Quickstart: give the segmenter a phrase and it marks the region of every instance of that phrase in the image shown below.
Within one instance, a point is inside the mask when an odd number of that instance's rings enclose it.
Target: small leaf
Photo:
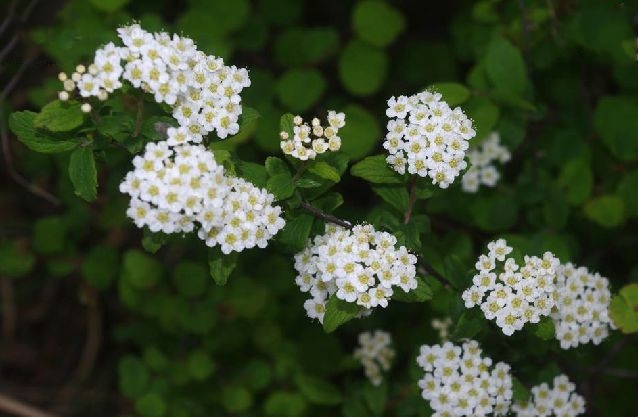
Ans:
[[[65,245],[65,240],[67,233],[66,227],[61,217],[55,216],[51,216],[49,217],[41,218],[34,224],[32,242],[33,248],[36,253],[47,255],[58,254],[64,251]]]
[[[433,293],[432,289],[425,281],[422,277],[416,275],[417,284],[417,288],[407,292],[404,291],[399,287],[396,288],[392,297],[392,300],[411,303],[414,302],[423,302],[432,299]]]
[[[275,197],[278,201],[287,199],[294,193],[294,189],[295,185],[293,184],[292,177],[288,172],[284,174],[277,174],[270,177],[267,181],[266,187]]]
[[[68,170],[70,178],[75,190],[75,194],[87,201],[94,201],[97,196],[97,172],[92,147],[85,146],[77,149],[71,154]]]
[[[221,402],[226,410],[231,413],[239,413],[244,412],[252,406],[253,400],[251,393],[245,387],[231,385],[226,387],[222,391]]]
[[[384,47],[393,42],[396,38],[405,28],[405,18],[398,9],[384,1],[374,0],[365,0],[357,3],[352,16],[354,30],[360,38],[373,45],[380,47]]]
[[[236,165],[239,173],[243,178],[249,181],[254,185],[261,188],[265,188],[267,183],[267,172],[264,166],[256,163],[244,161],[238,161]]]
[[[403,184],[391,185],[384,184],[382,185],[373,185],[372,190],[385,201],[400,212],[403,213],[407,210],[409,203],[409,196]]]
[[[608,96],[599,100],[594,117],[594,126],[601,137],[603,143],[611,152],[616,157],[622,160],[633,160],[638,158],[638,116],[638,100],[632,97],[616,96]]]
[[[325,162],[314,162],[308,169],[308,171],[320,177],[328,180],[334,182],[340,182],[340,176],[336,169],[327,163]]]
[[[625,219],[623,200],[614,195],[604,195],[595,198],[589,201],[584,208],[586,216],[593,221],[604,227],[609,228],[617,227],[623,223]]]
[[[633,283],[628,285],[627,285],[620,290],[618,295],[613,296],[610,306],[610,317],[612,318],[613,322],[623,333],[628,334],[638,332],[638,284]]]
[[[328,300],[326,304],[326,311],[323,320],[323,328],[327,333],[331,333],[339,327],[353,318],[361,311],[360,307],[356,304],[347,302],[338,298],[333,294]]]
[[[442,99],[452,108],[466,101],[470,96],[470,92],[468,88],[463,85],[458,83],[448,82],[441,83],[437,83],[432,85],[428,88],[443,95]]]
[[[34,255],[30,253],[24,248],[16,242],[6,241],[8,242],[0,242],[0,275],[12,278],[18,278],[26,275],[34,268],[36,259]]]
[[[364,398],[367,405],[373,415],[383,415],[385,408],[387,400],[387,384],[383,384],[379,386],[366,385],[363,392]]]
[[[166,415],[167,408],[166,404],[162,398],[158,393],[153,392],[149,392],[138,399],[135,404],[135,408],[138,413],[143,417],[162,417]]]
[[[302,394],[312,403],[327,405],[335,405],[342,402],[343,398],[339,390],[332,384],[320,378],[302,374],[300,374],[296,377],[295,381]]]
[[[301,417],[306,412],[307,404],[303,396],[296,392],[280,391],[275,391],[267,398],[264,404],[264,413],[266,416],[279,417]]]
[[[265,168],[268,174],[272,176],[279,174],[290,174],[290,170],[287,165],[282,159],[275,157],[268,157],[265,162]]]
[[[285,226],[277,235],[277,240],[286,246],[292,251],[297,252],[301,251],[305,247],[311,230],[314,219],[312,216],[306,214],[302,214],[289,221],[287,221]]]
[[[543,317],[540,321],[535,327],[534,334],[544,341],[553,340],[555,336],[555,328],[553,320],[549,317]]]
[[[326,89],[326,82],[321,72],[314,68],[300,68],[289,70],[283,74],[276,84],[276,92],[281,103],[287,108],[300,112],[304,112],[310,109],[319,99]]]
[[[250,123],[255,121],[261,117],[261,116],[257,110],[251,107],[244,106],[242,109],[242,113],[240,117],[239,122],[240,130],[246,127]]]
[[[402,177],[388,166],[385,155],[376,155],[367,157],[351,167],[351,174],[373,183],[392,184],[401,184],[404,182]]]
[[[456,341],[466,338],[471,339],[473,338],[482,330],[484,321],[481,315],[476,309],[464,311],[459,318],[450,337],[451,340]]]
[[[294,115],[289,113],[285,113],[287,114],[282,115],[280,119],[280,132],[286,132],[290,140],[294,137]]]
[[[569,203],[575,205],[583,204],[591,194],[593,187],[593,174],[588,162],[583,159],[572,159],[563,165],[558,180],[558,184],[566,190],[566,197]]]
[[[525,64],[521,52],[508,41],[499,35],[493,37],[487,48],[484,58],[486,72],[490,80],[497,90],[505,91],[513,94],[520,97],[524,92],[527,86],[527,78]]]
[[[65,140],[60,140],[47,136],[46,133],[35,128],[34,121],[36,113],[28,111],[14,112],[9,117],[9,126],[12,132],[17,136],[18,140],[30,149],[37,152],[44,153],[56,153],[68,151],[74,149],[79,145],[79,141]]]
[[[128,354],[121,359],[118,365],[119,389],[121,393],[128,398],[138,398],[144,393],[149,382],[149,374],[143,362],[136,357]]]
[[[160,279],[163,273],[163,268],[159,262],[147,254],[137,249],[131,249],[124,254],[122,263],[121,278],[135,287],[141,289],[148,289],[154,286]]]
[[[82,125],[84,120],[84,114],[80,108],[80,103],[74,101],[64,102],[57,100],[44,106],[39,114],[34,118],[34,127],[41,128],[54,132],[68,132]]]
[[[467,273],[467,271],[463,264],[460,260],[456,255],[451,255],[446,257],[444,261],[445,274],[444,275],[447,280],[457,289],[464,289],[468,287],[470,283],[471,279],[471,274]]]
[[[529,389],[523,385],[519,379],[515,377],[512,377],[512,382],[513,400],[520,402],[525,402],[529,401],[531,397],[531,393]]]
[[[217,285],[225,285],[230,275],[236,266],[238,252],[232,252],[227,255],[222,253],[219,247],[209,249],[208,254],[209,273]]]
[[[155,254],[168,240],[168,235],[163,233],[155,233],[151,232],[148,228],[144,228],[143,232],[142,245],[145,250],[150,253]]]
[[[81,271],[84,279],[94,287],[100,290],[104,290],[108,288],[116,276],[119,269],[119,255],[116,249],[110,246],[96,245],[90,251],[84,259],[81,266]]]
[[[384,50],[371,46],[360,40],[354,38],[348,42],[339,59],[339,75],[342,82],[347,90],[354,95],[361,96],[368,96],[378,91],[387,77],[388,58]]]
[[[213,373],[215,369],[215,365],[208,354],[201,350],[197,350],[192,352],[188,359],[188,368],[191,375],[195,380],[202,381],[206,379]]]

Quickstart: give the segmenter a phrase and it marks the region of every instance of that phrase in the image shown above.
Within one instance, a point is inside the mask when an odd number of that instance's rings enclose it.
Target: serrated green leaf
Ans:
[[[268,177],[267,172],[264,166],[256,163],[244,161],[238,161],[236,165],[239,173],[243,178],[249,181],[256,186],[262,188],[266,187]]]
[[[544,341],[552,340],[555,336],[555,328],[553,320],[549,317],[543,317],[540,321],[535,327],[534,334]]]
[[[372,188],[373,192],[382,198],[385,202],[389,204],[403,214],[407,210],[409,203],[409,195],[405,188],[402,184],[391,185],[385,184],[380,185],[373,185]]]
[[[471,339],[475,337],[482,329],[484,324],[484,319],[476,309],[467,310],[462,313],[454,327],[449,339],[456,341],[464,338]]]
[[[294,379],[301,393],[307,398],[309,402],[324,405],[335,405],[342,402],[343,398],[339,390],[334,385],[323,379],[308,375],[300,374]]]
[[[68,151],[74,149],[79,145],[79,141],[67,140],[58,140],[47,135],[46,133],[35,128],[34,123],[36,113],[28,111],[14,112],[9,117],[9,126],[12,132],[17,136],[18,140],[30,149],[37,152],[44,153],[56,153]]]
[[[323,328],[327,333],[331,333],[339,327],[355,317],[361,310],[359,306],[354,303],[349,303],[338,298],[333,294],[328,300],[326,304],[326,311],[323,320]]]
[[[336,169],[327,163],[325,162],[314,162],[308,169],[308,171],[320,177],[328,180],[334,182],[340,182],[340,176]]]
[[[280,132],[285,132],[289,135],[288,136],[290,139],[294,137],[294,115],[290,113],[285,113],[287,114],[282,115],[280,119],[279,126]]]
[[[242,109],[242,113],[240,117],[239,122],[240,130],[245,128],[250,123],[255,121],[261,117],[260,113],[256,109],[249,107],[244,106]]]
[[[275,197],[277,201],[288,199],[294,192],[295,184],[293,183],[292,176],[288,173],[283,173],[272,176],[267,180],[266,187]]]
[[[384,184],[401,184],[404,182],[402,177],[388,166],[385,155],[376,155],[367,157],[351,167],[351,174],[373,183]]]
[[[230,275],[236,266],[238,254],[237,252],[232,252],[229,254],[223,254],[219,248],[219,247],[209,249],[208,254],[208,258],[209,272],[214,281],[218,285],[225,285]]]
[[[334,192],[329,193],[325,194],[311,202],[313,206],[325,212],[330,213],[343,204],[344,200],[342,195],[338,193]]]
[[[410,303],[415,302],[423,302],[432,299],[433,293],[432,289],[422,277],[416,275],[417,284],[417,288],[414,289],[408,292],[403,291],[401,288],[397,287],[394,292],[392,299],[397,301]]]
[[[614,195],[602,195],[591,200],[585,205],[584,210],[587,217],[598,224],[604,227],[609,228],[617,227],[623,223],[625,219],[624,206],[623,200]]]
[[[297,252],[301,251],[305,247],[311,230],[314,219],[312,216],[306,214],[302,214],[289,221],[287,221],[285,226],[277,235],[277,240],[286,246],[292,251]]]
[[[44,106],[39,113],[35,116],[34,123],[34,128],[41,128],[53,132],[68,132],[82,125],[84,121],[84,114],[80,108],[80,103],[74,101],[64,102],[57,100]]]
[[[638,332],[638,284],[633,283],[628,285],[627,285],[620,290],[618,295],[613,296],[612,299],[609,310],[610,316],[614,323],[623,333],[628,334]]]
[[[396,38],[405,28],[405,21],[404,17],[400,11],[390,4],[384,1],[374,0],[365,0],[357,3],[354,9],[352,17],[354,30],[360,38],[373,45],[380,47],[384,47],[393,42]]]
[[[97,172],[92,147],[87,146],[79,148],[72,152],[69,162],[68,170],[70,178],[75,190],[75,194],[87,201],[94,201],[97,196]]]
[[[272,176],[279,174],[290,174],[290,170],[287,165],[282,159],[275,157],[268,157],[265,162],[265,168],[268,174]]]
[[[463,103],[470,97],[470,92],[468,88],[463,85],[458,83],[448,82],[439,83],[433,84],[427,88],[442,94],[442,98],[449,106],[453,108],[453,107]]]
[[[488,77],[497,90],[507,92],[519,97],[525,92],[528,83],[524,60],[520,51],[507,40],[500,36],[494,36],[488,45],[484,60],[486,73]]]

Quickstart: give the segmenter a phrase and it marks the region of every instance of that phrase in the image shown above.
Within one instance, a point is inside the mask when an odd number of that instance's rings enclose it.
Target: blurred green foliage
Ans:
[[[451,339],[478,338],[493,359],[509,362],[516,371],[518,395],[525,399],[525,388],[565,371],[584,389],[592,415],[629,416],[637,407],[633,384],[595,367],[623,337],[617,332],[603,344],[564,352],[553,339],[553,324],[545,321],[506,339],[474,312],[464,309],[457,292],[423,276],[417,292],[366,319],[348,321],[358,312],[334,298],[322,328],[305,317],[302,297],[294,283],[291,255],[305,246],[307,238],[323,230],[323,222],[300,209],[301,199],[353,222],[367,221],[392,233],[459,289],[468,285],[474,260],[489,239],[505,236],[520,254],[552,251],[564,262],[571,261],[609,277],[615,294],[612,311],[622,332],[636,332],[636,285],[638,274],[635,260],[638,249],[638,69],[632,25],[636,2],[587,0],[520,1],[486,0],[427,4],[424,14],[421,2],[378,0],[314,3],[291,0],[190,0],[184,3],[144,0],[70,0],[56,14],[54,24],[30,30],[29,37],[63,72],[91,59],[95,48],[116,38],[115,27],[137,20],[146,30],[165,30],[193,37],[201,50],[250,69],[252,84],[245,92],[241,134],[214,146],[227,168],[272,192],[288,212],[287,225],[268,248],[229,256],[205,248],[197,238],[137,233],[125,216],[126,202],[117,187],[144,141],[157,140],[155,121],[171,122],[154,102],[129,91],[125,100],[109,99],[110,110],[88,136],[86,118],[73,105],[54,101],[61,84],[45,80],[27,93],[34,111],[15,112],[8,119],[10,129],[30,151],[20,150],[19,169],[61,198],[63,209],[39,207],[23,214],[29,231],[0,241],[0,275],[26,283],[65,279],[96,289],[100,297],[116,305],[108,336],[118,345],[117,390],[128,401],[123,409],[86,411],[82,414],[154,417],[245,416],[427,416],[431,414],[415,383],[421,376],[414,360],[419,344],[439,342],[430,322],[433,317],[452,317]],[[460,105],[474,121],[478,143],[495,130],[514,155],[497,187],[473,195],[462,193],[458,185],[441,192],[418,182],[415,215],[405,225],[403,217],[410,197],[404,186],[407,179],[387,167],[381,146],[386,127],[385,102],[391,96],[414,93],[430,87],[440,91],[453,106]],[[291,112],[309,118],[322,115],[329,109],[346,112],[342,153],[323,157],[301,175],[279,152],[279,130],[291,129]],[[383,386],[372,387],[351,355],[359,331],[379,327],[392,332],[399,358]],[[635,369],[636,343],[605,359],[610,367]],[[36,199],[16,186],[20,206],[39,205]],[[150,117],[137,129],[136,112],[142,107]]]

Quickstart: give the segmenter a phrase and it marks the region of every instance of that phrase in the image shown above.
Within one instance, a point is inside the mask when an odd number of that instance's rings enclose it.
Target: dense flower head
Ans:
[[[350,229],[346,229],[329,223],[326,227],[326,233],[309,240],[304,250],[295,255],[295,268],[298,274],[295,281],[302,292],[309,292],[312,297],[303,304],[310,318],[317,318],[322,324],[327,299],[334,294],[338,298],[347,302],[355,303],[365,309],[371,309],[378,306],[386,307],[393,293],[393,287],[398,287],[407,292],[417,287],[416,274],[416,256],[410,254],[404,246],[396,247],[397,240],[395,236],[386,232],[376,231],[372,225],[357,225]]]
[[[451,317],[446,317],[442,319],[435,318],[431,320],[431,324],[432,328],[438,331],[438,336],[440,340],[444,342],[448,340],[450,327],[451,327],[453,323]]]
[[[556,285],[557,295],[556,306],[551,315],[555,325],[556,337],[559,341],[562,348],[567,349],[591,342],[598,344],[608,336],[609,328],[613,325],[608,313],[611,296],[608,280],[597,273],[591,273],[586,267],[577,267],[569,263],[557,267],[557,276]]]
[[[428,401],[434,412],[433,416],[443,417],[486,416],[490,414],[497,416],[507,414],[512,400],[512,378],[510,372],[510,366],[502,362],[492,365],[492,360],[488,357],[484,357],[478,342],[471,340],[459,346],[449,342],[432,346],[426,345],[421,346],[417,362],[420,367],[425,371],[425,375],[418,383],[423,398]]]
[[[172,147],[165,141],[148,143],[143,154],[133,157],[134,170],[128,173],[120,186],[120,191],[130,195],[131,199],[127,214],[139,228],[146,226],[153,232],[174,233],[188,233],[197,229],[197,234],[210,248],[218,244],[224,254],[257,246],[263,248],[267,243],[284,225],[280,206],[272,206],[275,196],[243,179],[226,175],[222,166],[216,163],[213,154],[202,145],[185,144]]]
[[[281,140],[280,145],[283,152],[288,155],[301,160],[312,160],[318,155],[330,151],[336,151],[340,149],[341,145],[341,139],[338,135],[339,129],[345,126],[345,114],[329,110],[327,118],[328,124],[324,128],[318,118],[313,118],[311,126],[304,122],[301,116],[295,116],[293,120],[294,125],[293,130],[293,137],[290,138],[288,132],[282,131],[280,135]]]
[[[60,93],[60,98],[68,99],[68,93],[77,89],[80,96],[86,98],[94,96],[104,101],[113,92],[121,87],[124,80],[129,82],[133,87],[141,89],[153,95],[156,102],[171,106],[173,116],[192,142],[201,142],[204,136],[213,131],[222,139],[239,132],[238,119],[242,112],[240,92],[251,84],[246,69],[224,65],[223,59],[200,52],[192,39],[163,32],[155,33],[146,32],[137,23],[117,29],[118,34],[124,46],[117,46],[111,42],[96,51],[93,62],[86,71],[85,66],[79,66],[69,79],[64,73],[59,78],[64,84],[64,91]]]
[[[387,134],[383,145],[390,155],[386,159],[393,169],[403,175],[406,171],[424,177],[430,177],[433,183],[443,188],[447,188],[467,165],[465,155],[469,145],[469,140],[476,135],[471,121],[459,107],[451,109],[447,103],[441,100],[441,94],[425,91],[409,97],[405,96],[391,97],[388,101],[388,108],[385,113],[391,119],[387,125]]]
[[[470,308],[479,305],[487,320],[495,320],[505,335],[511,335],[522,328],[526,322],[538,323],[541,317],[549,315],[555,303],[555,279],[559,261],[551,252],[545,252],[542,258],[535,256],[524,256],[524,266],[519,266],[513,258],[505,258],[512,250],[503,238],[488,244],[488,254],[480,256],[475,266],[478,273],[473,277],[473,285],[464,291],[462,295],[466,307]]]
[[[469,164],[469,168],[464,174],[461,180],[462,189],[466,192],[473,193],[477,192],[480,186],[494,187],[500,178],[500,174],[493,162],[497,161],[503,164],[510,160],[511,155],[508,149],[500,144],[500,135],[496,132],[492,132],[477,148],[473,149],[468,152]]]
[[[359,346],[354,350],[354,357],[360,361],[364,367],[365,373],[373,385],[378,386],[383,382],[382,372],[389,370],[396,353],[392,346],[392,339],[390,333],[380,330],[376,330],[373,332],[363,332],[358,335]]]
[[[516,402],[512,405],[512,410],[517,417],[548,417],[552,416],[561,417],[575,417],[581,414],[585,413],[585,403],[584,398],[575,392],[575,384],[569,381],[568,377],[564,375],[554,377],[552,389],[545,382],[531,389],[532,397],[529,401],[524,403]]]

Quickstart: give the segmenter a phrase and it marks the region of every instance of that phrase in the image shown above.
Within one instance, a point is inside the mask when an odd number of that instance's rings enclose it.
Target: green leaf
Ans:
[[[468,117],[472,119],[474,128],[476,132],[475,141],[486,136],[492,131],[499,119],[500,111],[498,107],[490,100],[484,97],[472,97],[463,107]]]
[[[238,254],[237,252],[232,252],[227,255],[222,253],[219,247],[209,249],[208,254],[209,273],[217,285],[225,285],[230,275],[236,266]]]
[[[143,232],[142,245],[144,249],[148,252],[153,254],[157,252],[168,240],[168,235],[163,233],[155,233],[151,232],[148,228],[144,228]]]
[[[618,295],[613,296],[610,306],[610,316],[614,323],[623,333],[628,334],[638,332],[638,284],[634,283],[627,285],[620,290]]]
[[[286,246],[292,251],[297,252],[301,251],[305,246],[308,240],[314,219],[312,216],[306,214],[302,214],[289,221],[287,221],[285,226],[277,235],[277,240]]]
[[[461,84],[452,82],[443,82],[441,83],[432,84],[428,89],[442,94],[442,99],[447,102],[449,106],[453,108],[458,105],[464,103],[470,96],[470,92],[468,88]]]
[[[119,269],[119,255],[117,250],[111,246],[97,245],[92,247],[84,259],[81,266],[81,271],[84,279],[97,289],[103,290],[109,287],[116,276]]]
[[[364,387],[363,395],[366,403],[369,409],[373,415],[383,415],[386,406],[388,391],[386,383],[379,386],[374,386],[369,384]]]
[[[379,125],[378,119],[363,107],[351,104],[342,109],[346,115],[346,124],[343,128],[339,130],[339,135],[342,139],[342,144],[339,150],[354,160],[363,158],[374,151],[382,136],[381,129]]]
[[[484,56],[485,70],[490,81],[497,89],[520,97],[525,92],[527,85],[527,78],[524,60],[520,51],[507,40],[498,35],[493,37],[488,46]]]
[[[384,51],[369,45],[355,38],[349,41],[342,53],[339,59],[339,76],[345,88],[352,94],[358,96],[368,96],[378,91],[387,77],[388,58]]]
[[[286,132],[290,138],[294,138],[294,115],[290,113],[285,113],[287,114],[282,115],[280,119],[279,127],[281,132]],[[266,162],[266,166],[268,169],[268,161],[269,157]]]
[[[203,294],[206,289],[209,280],[207,271],[201,264],[191,261],[181,261],[176,266],[173,272],[173,282],[180,294],[186,297],[194,297]]]
[[[372,190],[386,202],[396,209],[401,213],[406,212],[409,204],[409,197],[408,193],[403,185],[393,185],[384,184],[380,185],[373,185]]]
[[[405,28],[405,21],[404,17],[399,10],[384,1],[374,0],[365,0],[357,3],[353,12],[353,27],[356,33],[360,38],[373,45],[380,47],[384,47],[393,42],[396,38]]]
[[[333,295],[328,300],[326,304],[326,310],[323,321],[323,327],[326,332],[330,333],[356,316],[361,310],[359,306],[354,303],[350,303],[342,300]]]
[[[463,312],[459,318],[450,337],[451,340],[456,341],[467,338],[468,339],[472,339],[483,329],[484,319],[476,309],[471,309]]]
[[[338,193],[334,192],[329,193],[325,194],[311,202],[313,206],[314,206],[325,212],[331,213],[337,208],[343,204],[344,200],[342,195]]]
[[[555,328],[554,323],[552,318],[546,316],[541,319],[535,326],[534,334],[544,341],[552,340],[555,336]]]
[[[163,271],[162,267],[159,262],[152,257],[141,251],[136,249],[131,249],[124,254],[123,259],[121,275],[123,280],[129,283],[133,286],[140,289],[147,289],[152,288],[158,282],[162,275]]]
[[[588,162],[583,159],[572,159],[563,165],[558,180],[558,184],[566,190],[566,197],[569,203],[576,205],[583,204],[591,194],[593,187],[593,174]]]
[[[17,136],[18,140],[30,149],[37,152],[44,153],[57,153],[72,150],[78,146],[80,142],[68,140],[59,140],[47,136],[45,132],[35,129],[34,122],[37,113],[28,111],[14,112],[9,117],[9,126],[12,132]]]
[[[231,385],[226,387],[222,391],[221,402],[226,410],[231,413],[239,413],[247,411],[253,405],[253,399],[251,394],[245,387]]]
[[[243,106],[241,115],[239,121],[240,130],[245,128],[249,123],[254,122],[261,117],[261,116],[257,110],[251,107]]]
[[[69,162],[68,170],[70,178],[75,190],[75,194],[87,201],[94,201],[97,196],[97,172],[92,147],[87,146],[76,149],[71,155]]]
[[[375,155],[366,158],[352,166],[350,173],[354,176],[362,178],[370,182],[380,184],[400,184],[404,183],[403,178],[395,171],[388,166],[385,155]]]
[[[238,161],[236,165],[239,173],[242,177],[250,182],[256,186],[261,188],[265,188],[267,183],[267,172],[264,166],[256,163],[244,161]]]
[[[471,210],[473,214],[476,225],[485,230],[490,231],[500,231],[509,229],[515,224],[518,216],[518,208],[514,200],[510,197],[503,195],[495,195],[488,197],[478,197],[471,206]]]
[[[33,238],[32,242],[34,251],[46,255],[58,254],[64,251],[67,231],[63,221],[59,216],[52,216],[40,219],[35,224],[33,230]]]
[[[624,223],[625,217],[623,200],[617,196],[613,195],[602,195],[591,200],[584,206],[585,215],[591,220],[604,227],[609,228],[616,227]]]
[[[286,163],[282,159],[275,157],[268,157],[265,162],[265,168],[267,172],[270,176],[281,174],[289,174],[290,176],[290,171]]]
[[[470,284],[472,277],[467,271],[460,259],[455,255],[453,254],[446,257],[444,261],[444,275],[447,280],[457,289],[461,290],[467,288]]]
[[[68,132],[82,125],[84,121],[84,114],[80,108],[80,103],[75,101],[63,102],[56,100],[44,106],[39,113],[35,116],[34,123],[34,128],[42,128],[52,132]]]
[[[319,62],[327,58],[335,52],[339,45],[339,33],[334,27],[293,27],[283,32],[275,38],[273,47],[274,57],[278,64],[285,67],[296,67]]]
[[[19,278],[28,274],[34,268],[36,259],[33,254],[29,253],[24,247],[17,242],[13,241],[8,241],[4,242],[0,242],[0,276],[6,276],[12,278]]]
[[[285,107],[298,112],[304,112],[309,110],[320,98],[326,88],[326,82],[321,72],[313,68],[304,68],[300,69],[292,69],[285,72],[277,82],[276,87],[277,95],[280,101]]]
[[[307,404],[303,397],[299,393],[283,391],[275,391],[267,398],[264,404],[264,411],[265,415],[275,417],[301,417],[306,412]]]
[[[324,405],[335,405],[342,402],[343,398],[339,390],[334,385],[323,379],[303,374],[300,374],[294,379],[301,393],[307,398],[309,402]]]
[[[334,182],[340,182],[340,176],[336,169],[327,163],[325,162],[314,162],[308,169],[308,171],[320,177],[328,180]]]
[[[100,134],[113,139],[120,143],[124,142],[131,137],[134,130],[134,119],[132,116],[125,114],[119,114],[115,115],[108,115],[101,118],[97,127],[97,129]]]
[[[149,374],[143,362],[134,356],[130,355],[126,355],[120,361],[118,366],[119,386],[119,391],[129,399],[138,398],[143,395],[149,382]]]
[[[145,364],[152,370],[158,372],[163,372],[167,370],[170,364],[168,357],[158,348],[154,346],[150,346],[145,349],[143,357]]]
[[[432,289],[421,276],[416,276],[417,284],[417,288],[412,290],[408,292],[403,291],[400,287],[396,288],[391,299],[394,300],[411,303],[414,302],[423,302],[432,299],[433,293]]]
[[[638,116],[638,100],[629,97],[611,96],[601,98],[599,102],[594,114],[594,125],[603,142],[615,157],[624,160],[633,160],[638,158]]]
[[[91,4],[92,4],[98,9],[105,12],[114,12],[121,9],[127,4],[129,0],[90,0]]]
[[[531,393],[529,389],[523,385],[519,379],[515,377],[512,377],[512,381],[513,385],[512,387],[513,395],[513,400],[520,402],[525,402],[529,401],[531,397]]]
[[[135,404],[135,408],[138,413],[143,417],[161,417],[165,416],[167,411],[167,407],[162,397],[157,393],[153,392],[149,392],[138,399]]]
[[[189,355],[188,362],[188,368],[191,375],[195,380],[202,381],[208,378],[215,370],[215,364],[207,353],[201,350],[196,350]]]
[[[289,173],[285,173],[273,175],[267,180],[266,187],[275,197],[278,201],[287,199],[287,198],[291,197],[294,192],[294,185],[292,177]]]

